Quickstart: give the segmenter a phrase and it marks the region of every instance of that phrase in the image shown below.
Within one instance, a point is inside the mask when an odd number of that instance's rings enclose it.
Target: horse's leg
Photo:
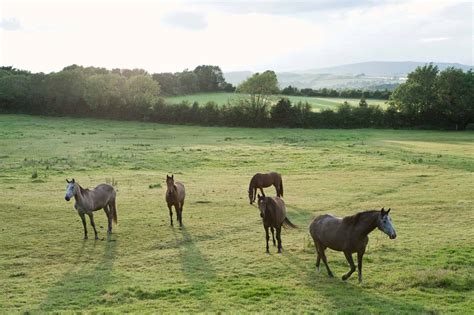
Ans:
[[[266,235],[266,253],[269,254],[269,237],[268,226],[263,225],[265,226],[264,227]]]
[[[173,226],[173,216],[172,209],[172,205],[168,203],[168,206],[170,218],[170,225]]]
[[[319,254],[321,257],[326,267],[329,277],[334,277],[334,276],[328,265],[327,260],[327,258],[324,251],[325,251],[325,248],[320,248],[320,250]]]
[[[84,230],[84,239],[88,239],[87,230],[85,216],[85,214],[81,212],[78,213],[81,218]]]
[[[281,197],[279,189],[279,186],[276,184],[272,185],[275,187],[277,197]]]
[[[352,274],[356,269],[352,256],[352,253],[349,251],[344,251],[345,256],[350,265],[350,271],[346,274],[342,276],[342,280],[347,280]]]
[[[92,213],[88,213],[89,219],[90,217],[90,222],[94,230],[95,235],[95,239],[98,240],[98,234],[96,229],[95,224],[93,217],[93,213],[91,212]]]
[[[257,201],[256,200],[257,194],[257,187],[254,187],[253,190],[253,202]]]
[[[104,213],[105,211],[108,221],[108,228],[107,233],[110,234],[112,233],[112,216],[111,207],[108,205],[107,204],[104,208]]]
[[[265,195],[262,187],[259,188],[261,192],[263,197],[265,197]]]
[[[281,253],[282,251],[281,233],[281,226],[280,226],[276,228],[276,236],[278,243],[278,253]]]
[[[270,227],[270,229],[272,236],[273,246],[276,246],[275,238],[274,233],[274,228],[272,227]]]
[[[365,248],[361,250],[360,249],[357,253],[358,269],[358,280],[360,284],[362,281],[362,259],[365,252]]]
[[[180,227],[182,227],[183,226],[182,221],[182,215],[183,205],[182,203],[178,205],[177,214],[178,219]]]
[[[316,267],[319,273],[320,269],[320,263],[321,257],[318,249],[318,245],[316,241],[314,242],[315,246],[317,258],[316,261]]]

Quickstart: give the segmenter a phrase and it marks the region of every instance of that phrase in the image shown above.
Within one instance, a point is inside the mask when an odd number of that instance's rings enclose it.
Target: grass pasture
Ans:
[[[299,102],[308,102],[316,112],[326,109],[335,109],[346,101],[351,105],[356,106],[359,104],[360,99],[342,98],[330,98],[299,96],[276,95],[272,97],[274,102],[277,102],[280,97],[288,97],[294,105]],[[191,103],[198,102],[201,106],[210,101],[217,103],[219,105],[223,105],[246,96],[238,93],[199,93],[195,94],[180,96],[166,97],[165,100],[170,103],[179,103],[183,101],[187,101]],[[367,103],[370,105],[378,105],[383,108],[387,107],[386,100],[372,99],[366,99]]]
[[[264,312],[389,314],[394,313],[470,313],[474,308],[474,176],[474,133],[426,131],[254,129],[181,126],[82,119],[0,115],[0,291],[0,310],[5,313],[82,311],[89,312]],[[390,207],[398,238],[391,241],[379,231],[372,232],[364,263],[364,284],[358,285],[356,273],[345,283],[340,278],[349,268],[343,254],[327,250],[329,263],[336,277],[330,280],[324,270],[316,273],[314,251],[308,240],[307,227],[313,216],[329,212],[341,216],[380,206]],[[264,231],[256,208],[248,204],[247,189],[251,174],[272,170],[282,172],[289,218],[301,228],[282,232],[284,254],[278,255],[274,247],[265,255]],[[117,184],[118,223],[110,240],[106,239],[106,217],[102,210],[95,213],[100,240],[82,240],[82,224],[71,203],[65,201],[66,178],[73,177],[85,188],[113,179]],[[169,218],[164,199],[166,173],[171,173],[186,185],[187,197],[183,215],[184,229],[169,227]],[[273,196],[274,190],[270,188],[265,191]]]

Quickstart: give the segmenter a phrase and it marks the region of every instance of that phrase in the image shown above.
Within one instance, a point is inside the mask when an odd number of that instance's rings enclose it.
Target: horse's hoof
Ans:
[[[85,235],[84,240],[87,240],[89,238],[86,236]]]
[[[334,278],[334,276],[332,273],[330,274],[327,275],[331,278]]]
[[[345,281],[349,278],[345,275],[343,275],[342,278],[343,281]]]
[[[99,237],[97,236],[95,236],[95,240],[99,240]]]

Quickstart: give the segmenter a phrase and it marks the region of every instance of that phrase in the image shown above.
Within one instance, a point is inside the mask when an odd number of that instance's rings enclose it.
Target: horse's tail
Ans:
[[[286,216],[283,222],[283,226],[286,228],[292,228],[294,229],[299,228],[291,222]]]
[[[113,221],[116,225],[117,223],[117,210],[115,201],[114,199],[111,205],[112,215]]]
[[[282,198],[283,196],[283,180],[281,180],[280,183],[280,194]]]

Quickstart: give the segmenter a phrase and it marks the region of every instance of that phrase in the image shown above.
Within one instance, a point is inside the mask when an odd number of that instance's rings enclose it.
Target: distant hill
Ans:
[[[414,70],[418,67],[427,64],[426,62],[419,62],[407,61],[403,62],[391,61],[373,61],[369,62],[365,62],[343,65],[332,67],[322,68],[302,71],[298,71],[295,73],[327,73],[339,75],[353,75],[364,74],[365,76],[386,77],[406,77],[406,75]],[[467,71],[473,67],[472,66],[456,63],[443,63],[433,62],[434,66],[436,64],[441,71],[449,67],[461,68],[463,71]]]
[[[277,73],[279,83],[281,88],[290,85],[300,88],[334,88],[338,89],[349,88],[355,88],[373,90],[386,88],[390,90],[394,89],[397,85],[404,82],[407,75],[418,67],[427,64],[426,62],[392,62],[372,61],[316,69],[288,72],[281,72]],[[225,72],[224,76],[227,82],[237,85],[253,74],[251,71]],[[441,71],[449,67],[456,67],[468,72],[473,66],[456,63],[434,63]]]

